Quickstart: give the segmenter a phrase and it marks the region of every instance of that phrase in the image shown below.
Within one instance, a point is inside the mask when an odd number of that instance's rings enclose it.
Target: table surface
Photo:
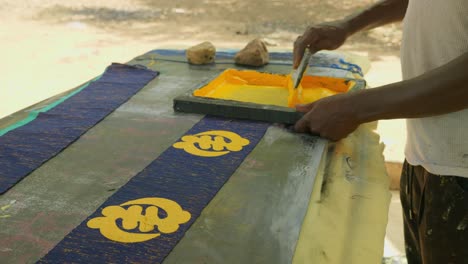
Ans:
[[[313,260],[322,261],[316,263],[339,263],[346,258],[352,263],[375,263],[375,259],[381,257],[389,197],[381,146],[376,135],[371,131],[372,126],[364,126],[346,140],[329,146],[328,141],[315,137],[295,134],[278,125],[272,125],[257,146],[203,211],[201,215],[166,259],[164,263],[185,263],[197,259],[204,263],[306,263]],[[63,151],[36,170],[0,198],[0,259],[6,263],[32,263],[44,255],[118,189],[155,159],[201,119],[201,115],[175,113],[172,108],[172,99],[228,68],[237,68],[228,57],[220,59],[217,64],[200,66],[190,65],[176,52],[160,55],[149,53],[136,58],[128,64],[140,64],[161,72],[159,76],[124,104]],[[59,95],[1,120],[0,129],[25,117],[30,110],[46,105],[63,95]],[[260,69],[262,71],[287,74],[291,69],[290,60],[281,58]],[[318,68],[313,71],[323,75],[344,74],[340,70]],[[346,246],[351,240],[358,249],[351,250]]]

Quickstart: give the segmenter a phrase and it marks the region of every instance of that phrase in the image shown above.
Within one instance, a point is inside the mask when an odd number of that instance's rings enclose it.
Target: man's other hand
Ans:
[[[335,141],[342,139],[355,130],[360,124],[351,102],[348,94],[341,94],[324,98],[312,103],[305,105],[296,105],[296,111],[307,113],[295,124],[295,130],[300,133],[307,133],[318,134],[322,137]]]

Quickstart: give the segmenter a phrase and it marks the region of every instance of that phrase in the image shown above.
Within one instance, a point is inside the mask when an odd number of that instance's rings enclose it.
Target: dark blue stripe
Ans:
[[[250,141],[241,151],[233,152],[217,157],[201,157],[190,154],[181,149],[171,147],[164,152],[141,172],[135,176],[112,196],[95,212],[69,234],[38,263],[161,263],[200,214],[203,209],[210,201],[262,138],[269,124],[258,122],[238,120],[229,120],[212,117],[205,117],[185,134],[192,135],[202,132],[213,130],[221,130],[233,132]],[[156,197],[169,199],[179,204],[183,210],[190,212],[191,216],[189,221],[180,225],[176,232],[168,234],[163,234],[159,237],[141,243],[123,243],[109,240],[102,235],[98,229],[88,228],[87,223],[90,219],[102,216],[102,209],[108,206],[119,205],[128,201],[147,197]]]
[[[127,65],[119,64],[113,64],[106,69],[102,77],[77,94],[69,98],[62,103],[44,113],[40,113],[35,120],[0,137],[0,194],[5,192],[26,176],[64,149],[101,120],[121,105],[158,75],[158,72],[142,69]]]

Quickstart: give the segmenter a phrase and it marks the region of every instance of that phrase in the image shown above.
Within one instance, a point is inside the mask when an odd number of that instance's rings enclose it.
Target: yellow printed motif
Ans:
[[[234,152],[241,151],[243,147],[247,146],[250,143],[248,139],[243,138],[237,134],[232,132],[226,131],[217,130],[213,130],[191,135],[184,136],[181,138],[181,142],[178,142],[173,145],[174,148],[181,149],[190,154],[203,157],[216,157],[224,155],[234,151]]]
[[[119,206],[111,206],[105,207],[102,211],[103,217],[98,217],[91,219],[87,222],[87,227],[95,229],[100,229],[100,233],[105,237],[114,241],[126,243],[132,243],[143,242],[158,237],[163,233],[167,234],[176,232],[179,228],[180,224],[186,223],[190,220],[191,216],[189,212],[183,210],[179,204],[171,200],[163,198],[149,197],[134,200],[124,203]],[[158,213],[161,208],[167,215],[164,219],[159,218]],[[160,233],[148,233],[154,230],[156,226]],[[121,224],[122,228],[117,225],[117,220],[121,218]],[[146,209],[144,214],[142,213],[143,209],[142,205],[147,205]],[[133,230],[137,228],[139,230],[130,232],[127,230]],[[127,209],[123,207],[129,206]]]

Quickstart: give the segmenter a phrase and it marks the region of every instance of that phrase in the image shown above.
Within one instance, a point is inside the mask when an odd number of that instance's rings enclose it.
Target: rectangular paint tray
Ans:
[[[298,89],[293,89],[291,75],[285,75],[265,73],[249,70],[243,70],[227,69],[213,79],[199,85],[187,94],[174,98],[174,107],[175,111],[219,116],[231,118],[237,118],[288,124],[294,124],[303,114],[295,111],[295,105],[309,103],[330,95],[347,92],[364,88],[366,83],[362,80],[304,75]]]

